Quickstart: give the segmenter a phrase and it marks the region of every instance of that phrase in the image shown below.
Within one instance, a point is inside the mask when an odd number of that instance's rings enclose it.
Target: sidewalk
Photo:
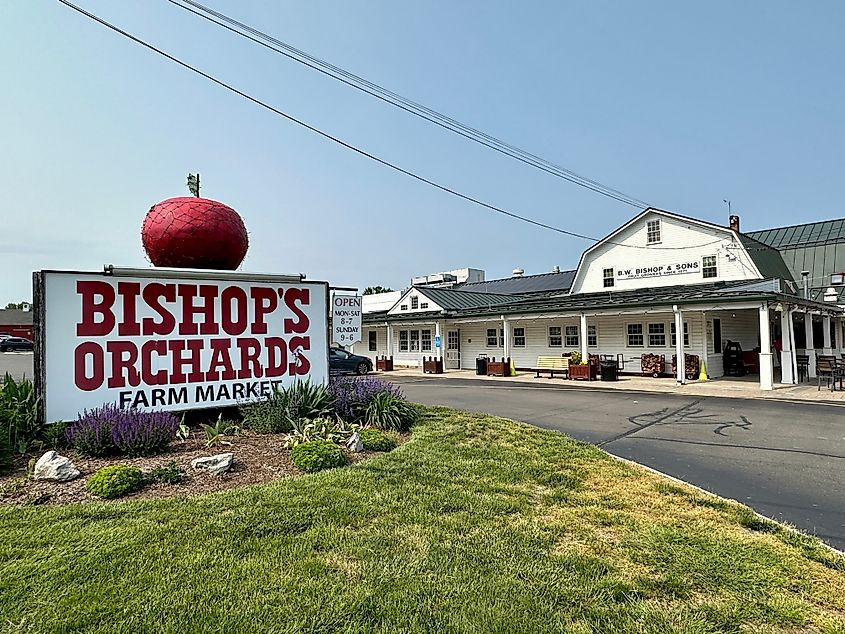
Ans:
[[[557,377],[550,379],[546,373],[539,378],[532,372],[519,372],[512,377],[477,376],[473,370],[449,370],[440,375],[423,374],[421,368],[401,368],[391,372],[378,372],[387,380],[390,376],[405,377],[472,380],[492,382],[515,382],[530,385],[573,387],[589,389],[642,391],[669,394],[681,394],[695,396],[733,397],[778,400],[823,402],[833,404],[845,404],[845,391],[832,391],[823,384],[819,391],[815,379],[796,385],[782,385],[776,382],[773,391],[760,390],[758,377],[754,375],[743,377],[723,377],[706,381],[691,381],[681,386],[671,377],[656,378],[622,374],[616,382],[572,380]]]

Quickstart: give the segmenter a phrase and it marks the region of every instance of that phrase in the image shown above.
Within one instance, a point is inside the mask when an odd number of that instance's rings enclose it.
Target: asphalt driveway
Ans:
[[[505,416],[564,433],[702,487],[720,495],[746,503],[760,513],[794,525],[840,549],[845,549],[845,407],[832,405],[733,398],[697,397],[588,389],[562,381],[544,381],[534,385],[515,383],[396,375],[391,377],[413,401]]]

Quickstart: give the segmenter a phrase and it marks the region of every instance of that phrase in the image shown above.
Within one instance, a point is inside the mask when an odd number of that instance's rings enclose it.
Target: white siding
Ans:
[[[400,315],[434,311],[441,312],[442,308],[422,293],[421,293],[414,288],[410,288],[387,313],[391,315]],[[413,301],[417,301],[417,308],[413,307]]]
[[[354,344],[350,350],[355,354],[365,356],[374,361],[377,356],[389,356],[387,348],[387,330],[385,326],[379,327],[362,327],[362,341]],[[375,331],[376,335],[377,351],[369,351],[369,333]]]
[[[572,294],[636,289],[728,281],[760,279],[755,266],[742,245],[729,229],[712,228],[651,211],[608,239],[613,243],[600,244],[585,253],[572,287]],[[618,271],[657,266],[675,266],[681,264],[698,264],[693,273],[620,279]],[[647,221],[656,219],[661,221],[661,242],[653,245],[647,245]],[[716,278],[702,278],[702,260],[703,256],[716,256],[717,274]],[[614,269],[615,285],[609,289],[604,286],[603,269]]]

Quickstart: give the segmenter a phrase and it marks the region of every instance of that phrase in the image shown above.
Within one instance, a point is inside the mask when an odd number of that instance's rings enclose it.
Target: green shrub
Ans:
[[[12,465],[12,456],[13,452],[11,444],[9,440],[7,428],[3,427],[0,427],[0,473],[4,473],[10,470]]]
[[[66,435],[66,431],[68,427],[68,423],[63,421],[59,421],[45,426],[43,434],[44,441],[46,449],[57,450],[68,447],[68,443]]]
[[[375,429],[364,429],[360,431],[361,439],[366,450],[387,452],[395,448],[397,444],[396,439],[381,430]]]
[[[291,457],[296,467],[305,472],[313,472],[343,466],[348,462],[346,456],[340,447],[328,440],[313,440],[295,446],[291,453]]]
[[[406,401],[404,397],[388,392],[383,392],[375,395],[370,402],[366,410],[366,419],[367,423],[377,428],[384,430],[404,431],[410,428],[416,421],[418,417],[418,412],[415,406]]]
[[[329,416],[333,410],[334,397],[323,384],[313,384],[309,381],[297,381],[288,387],[275,390],[266,400],[241,407],[244,427],[259,433],[285,433],[291,431],[295,422],[320,418]]]
[[[38,401],[32,381],[25,379],[17,381],[7,372],[0,386],[0,427],[5,428],[9,446],[13,452],[25,454],[37,443],[42,431],[42,426],[37,417]]]
[[[155,468],[150,471],[147,478],[149,481],[160,482],[167,484],[177,484],[183,481],[185,476],[184,470],[179,467],[175,461],[171,461],[166,464]]]
[[[119,464],[101,468],[87,481],[85,486],[88,491],[97,496],[104,498],[116,498],[138,490],[142,488],[145,480],[141,470],[132,466]]]

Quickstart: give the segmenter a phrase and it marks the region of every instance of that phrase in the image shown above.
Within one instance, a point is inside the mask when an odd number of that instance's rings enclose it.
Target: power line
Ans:
[[[66,0],[57,0],[63,5],[188,70],[241,97],[269,111],[375,162],[430,186],[487,209],[523,222],[569,236],[594,242],[601,242],[601,239],[570,231],[511,212],[436,182],[372,154],[270,105],[199,69],[82,8]],[[663,247],[632,245],[605,240],[604,243],[631,248],[637,248],[653,250],[688,250],[692,246],[674,247]],[[717,240],[700,246],[706,246],[722,241]]]
[[[557,177],[623,203],[639,208],[650,207],[648,203],[627,195],[620,191],[583,176],[463,123],[328,62],[312,55],[244,23],[193,0],[166,0],[171,4],[255,43],[402,110],[479,144]]]

